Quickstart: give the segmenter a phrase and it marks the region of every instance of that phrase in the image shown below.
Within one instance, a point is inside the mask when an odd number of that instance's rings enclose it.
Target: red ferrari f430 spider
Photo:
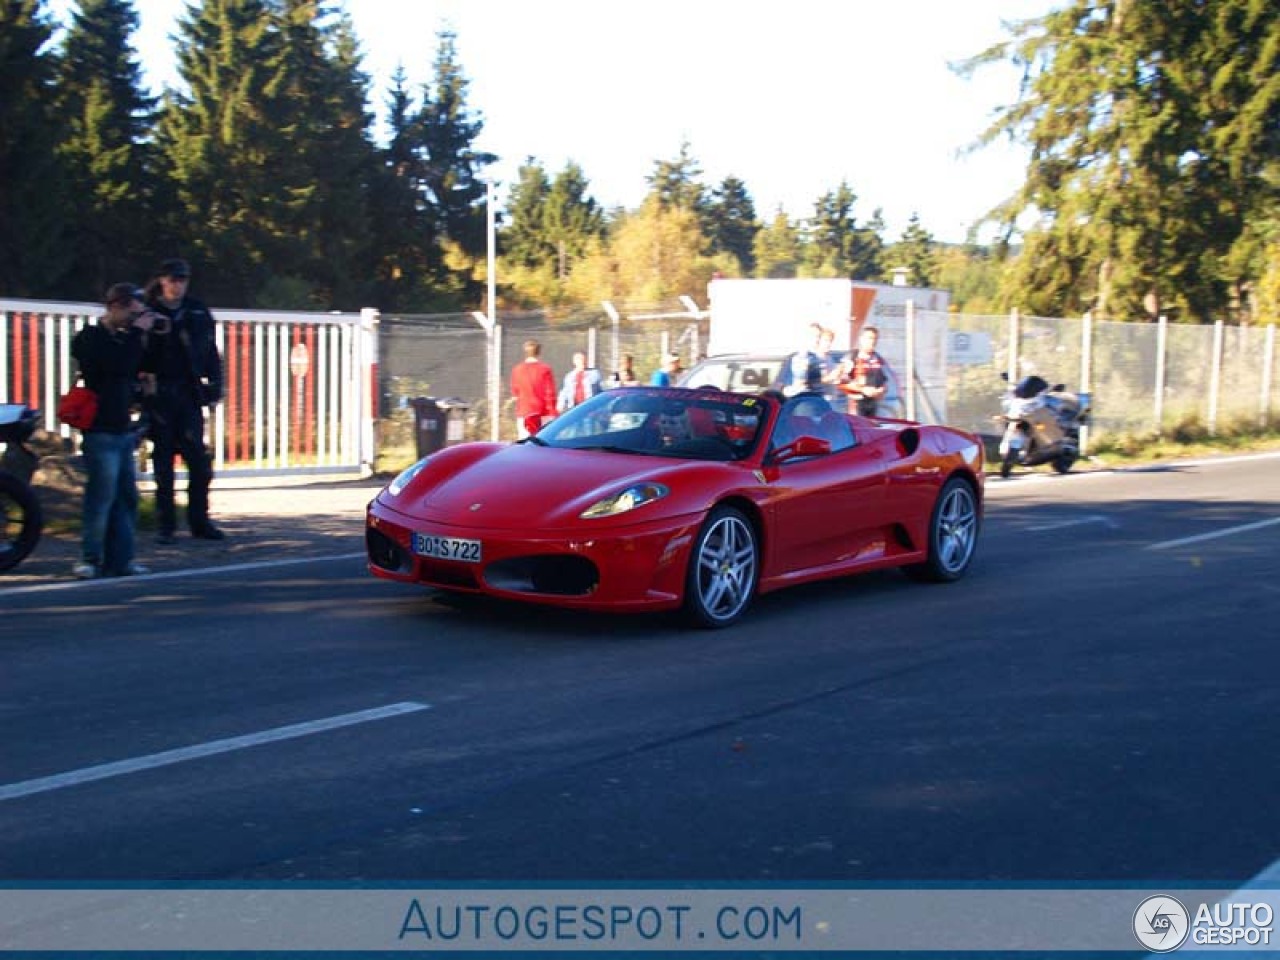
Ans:
[[[368,505],[366,534],[369,570],[380,577],[451,591],[580,609],[627,612],[683,608],[702,627],[725,627],[742,617],[755,595],[800,583],[895,566],[920,579],[945,582],[961,579],[974,559],[983,509],[983,447],[978,437],[952,428],[836,413],[823,395],[746,395],[707,389],[634,387],[604,391],[550,422],[536,435],[517,443],[471,442],[443,448],[404,470]]]

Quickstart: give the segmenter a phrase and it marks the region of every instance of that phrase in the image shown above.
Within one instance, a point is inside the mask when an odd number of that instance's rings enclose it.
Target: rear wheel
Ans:
[[[954,477],[944,485],[933,509],[928,535],[928,555],[925,562],[907,568],[907,573],[917,579],[935,582],[951,582],[959,579],[966,573],[975,553],[980,523],[976,493],[971,485],[962,477]]]
[[[739,619],[748,607],[754,594],[758,578],[758,547],[754,528],[745,515],[734,507],[722,506],[713,509],[698,534],[691,552],[685,587],[685,608],[688,615],[697,625],[709,628],[725,627]]]
[[[14,568],[33,551],[41,535],[43,524],[42,512],[38,501],[31,487],[12,474],[0,472],[0,573]]]

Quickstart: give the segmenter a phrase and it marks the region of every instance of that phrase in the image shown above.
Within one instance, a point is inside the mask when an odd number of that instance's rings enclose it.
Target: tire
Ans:
[[[43,519],[41,507],[31,487],[11,474],[0,472],[0,573],[13,569],[33,551],[41,536],[43,525]]]
[[[906,568],[906,572],[915,579],[933,582],[953,582],[964,576],[972,562],[975,553],[980,525],[977,497],[973,487],[964,478],[954,477],[943,486],[932,511],[928,534],[928,556],[923,563]]]
[[[1010,476],[1015,462],[1015,454],[1011,451],[1005,454],[1001,462],[1000,469],[1000,476],[1005,479]]]
[[[1071,471],[1078,455],[1073,452],[1067,452],[1058,456],[1053,462],[1053,468],[1060,474],[1066,474]]]
[[[743,615],[754,597],[759,575],[759,548],[754,527],[742,512],[732,507],[721,506],[712,510],[698,533],[691,551],[685,585],[684,611],[696,626],[713,629],[729,626]]]

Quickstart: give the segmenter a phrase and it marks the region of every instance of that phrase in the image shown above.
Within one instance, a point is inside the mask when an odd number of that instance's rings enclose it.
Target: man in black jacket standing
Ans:
[[[215,340],[215,322],[207,306],[187,294],[191,271],[185,259],[165,259],[150,290],[150,306],[160,316],[148,344],[142,368],[155,376],[155,389],[147,404],[156,491],[158,543],[173,543],[176,526],[174,458],[180,454],[188,470],[187,519],[193,538],[223,540],[224,533],[209,518],[209,489],[212,479],[212,460],[204,439],[204,406],[214,407],[222,398],[223,378],[221,358]]]
[[[153,326],[153,315],[144,312],[142,291],[131,283],[115,283],[105,296],[107,311],[99,323],[86,326],[74,337],[71,349],[86,387],[97,395],[98,405],[93,422],[83,433],[81,446],[87,472],[82,521],[82,560],[74,565],[72,573],[82,579],[143,574],[148,571],[133,561],[138,498],[134,460],[135,438],[131,428],[131,407],[134,402],[145,332]]]

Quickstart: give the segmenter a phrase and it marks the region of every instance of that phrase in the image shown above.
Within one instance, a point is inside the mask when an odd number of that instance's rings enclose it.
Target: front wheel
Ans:
[[[12,474],[0,472],[0,572],[5,572],[15,567],[31,553],[40,539],[43,526],[43,519],[40,505],[31,487]]]
[[[698,534],[691,552],[685,586],[685,611],[696,625],[708,628],[725,627],[739,619],[748,607],[755,593],[758,577],[759,552],[754,528],[745,515],[734,507],[723,506],[713,509]]]
[[[962,477],[953,477],[943,487],[932,512],[928,534],[928,557],[923,563],[906,568],[908,574],[917,579],[935,582],[950,582],[960,579],[967,571],[975,553],[980,524],[977,496],[972,486]]]
[[[1066,451],[1053,460],[1053,468],[1060,474],[1066,474],[1070,472],[1077,459],[1077,454],[1073,451]]]
[[[1010,450],[1004,454],[1000,467],[1000,475],[1003,479],[1007,479],[1011,475],[1013,467],[1016,461],[1016,455],[1014,451]]]

